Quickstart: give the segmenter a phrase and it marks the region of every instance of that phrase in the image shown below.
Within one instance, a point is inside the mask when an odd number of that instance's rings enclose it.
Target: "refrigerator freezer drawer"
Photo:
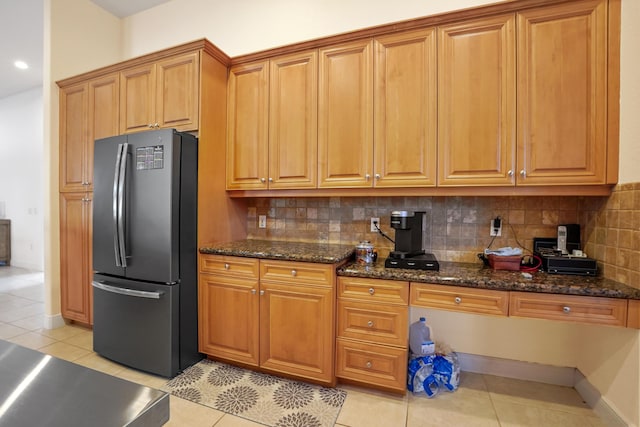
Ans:
[[[96,275],[93,282],[94,294],[94,351],[107,358],[133,368],[167,377],[174,377],[179,372],[179,284],[170,286],[110,278]]]

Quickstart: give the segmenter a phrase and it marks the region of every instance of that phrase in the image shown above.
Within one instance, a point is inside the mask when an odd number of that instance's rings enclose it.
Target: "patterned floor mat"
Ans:
[[[333,426],[346,397],[346,391],[333,388],[327,388],[256,372],[204,359],[168,382],[162,389],[176,396],[231,414],[273,427],[316,427]]]

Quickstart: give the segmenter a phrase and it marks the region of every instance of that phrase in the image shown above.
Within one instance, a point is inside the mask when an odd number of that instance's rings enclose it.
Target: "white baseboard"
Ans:
[[[580,371],[576,369],[575,378],[575,383],[574,387],[583,399],[605,423],[607,426],[616,427],[628,427],[628,423],[614,411],[604,399],[598,390],[592,385],[588,381],[584,375]]]
[[[44,315],[44,323],[43,327],[46,329],[53,329],[64,326],[65,324],[64,320],[60,313],[55,315]]]
[[[574,387],[575,381],[575,368],[567,367],[559,367],[534,363],[484,356],[462,353],[457,353],[462,371],[466,371],[478,373],[539,382],[550,384]]]
[[[606,424],[613,427],[628,427],[628,423],[615,412],[598,391],[578,369],[570,367],[559,367],[534,363],[463,353],[457,353],[461,371],[492,375],[524,380],[571,387],[575,388],[583,399]]]

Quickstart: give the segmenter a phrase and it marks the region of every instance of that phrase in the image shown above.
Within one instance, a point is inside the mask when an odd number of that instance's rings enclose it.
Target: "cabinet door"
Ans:
[[[156,66],[156,118],[155,123],[162,128],[174,128],[178,130],[187,131],[198,129],[199,59],[199,53],[196,52],[158,62]]]
[[[367,40],[348,43],[320,50],[319,55],[319,95],[318,130],[319,187],[372,187],[373,149],[373,113],[372,109],[373,89],[372,41]]]
[[[92,208],[91,193],[81,192],[83,193],[60,193],[60,251],[61,273],[60,281],[61,285],[61,311],[64,318],[87,324],[92,324],[91,306],[92,258],[91,250],[92,234]]]
[[[60,145],[60,191],[64,192],[71,191],[85,191],[89,185],[89,181],[86,175],[86,160],[88,156],[87,130],[88,114],[88,86],[86,82],[77,85],[61,88],[60,93],[60,133],[59,137]]]
[[[269,80],[269,64],[267,60],[259,63],[248,64],[230,68],[228,84],[227,140],[227,189],[266,189],[268,185],[267,181],[268,163],[268,122],[269,100],[268,84]]]
[[[438,61],[438,153],[438,186],[514,185],[516,135],[515,120],[515,16],[510,14],[444,26],[438,29],[439,44]]]
[[[269,189],[287,188],[316,188],[317,182],[317,51],[313,51],[279,57],[270,61],[269,126]]]
[[[436,102],[437,98],[436,79],[436,38],[434,28],[377,38],[375,44],[374,132],[374,175],[376,187],[401,187],[434,186],[436,182]]]
[[[607,2],[603,0],[590,0],[526,11],[518,14],[518,185],[569,184],[604,184],[606,180],[606,125],[607,43]]]
[[[259,298],[257,294],[258,281],[232,277],[224,277],[216,275],[200,273],[199,282],[198,314],[199,318],[199,351],[206,354],[258,367],[259,345],[259,321],[258,317],[259,303]]]
[[[307,286],[286,282],[261,281],[260,314],[260,366],[272,370],[324,382],[330,384],[334,382],[334,308],[335,294],[332,287]]]
[[[147,130],[156,126],[155,96],[156,82],[156,68],[154,64],[149,64],[122,71],[120,74],[120,134]]]
[[[118,126],[119,122],[119,78],[118,74],[113,74],[102,78],[90,81],[88,84],[88,138],[87,145],[86,174],[88,182],[91,184],[88,189],[92,191],[93,187],[94,140],[118,135],[119,130]]]

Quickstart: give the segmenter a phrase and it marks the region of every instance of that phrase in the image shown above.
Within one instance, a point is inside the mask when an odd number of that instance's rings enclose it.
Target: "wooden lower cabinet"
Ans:
[[[401,393],[405,391],[407,365],[408,319],[408,304],[409,286],[408,282],[346,277],[338,277],[338,288],[336,376],[342,379]]]
[[[82,192],[74,193],[60,193],[60,241],[61,275],[60,291],[61,295],[61,313],[64,318],[86,324],[92,324],[92,193]]]
[[[248,258],[200,254],[199,302],[199,350],[208,355],[229,361],[257,367],[263,370],[329,385],[335,385],[334,365],[335,343],[335,265],[280,261],[261,260]]]
[[[629,300],[628,305],[628,312],[627,327],[632,328],[640,329],[640,300]]]
[[[584,323],[625,327],[627,323],[627,300],[610,298],[568,295],[546,294],[519,292],[511,292],[509,314],[514,317],[526,317]]]

